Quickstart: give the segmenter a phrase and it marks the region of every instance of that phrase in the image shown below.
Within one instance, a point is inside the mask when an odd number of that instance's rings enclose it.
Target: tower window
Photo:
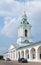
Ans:
[[[27,37],[27,30],[25,30],[25,37]]]

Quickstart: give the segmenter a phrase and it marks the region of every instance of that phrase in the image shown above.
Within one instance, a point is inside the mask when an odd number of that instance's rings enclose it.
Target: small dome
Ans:
[[[14,47],[14,45],[10,45],[9,49],[13,49]]]

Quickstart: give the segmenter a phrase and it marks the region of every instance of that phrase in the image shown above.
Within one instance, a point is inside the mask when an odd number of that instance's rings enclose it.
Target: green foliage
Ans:
[[[0,60],[4,59],[3,58],[2,54],[1,56],[0,54]]]

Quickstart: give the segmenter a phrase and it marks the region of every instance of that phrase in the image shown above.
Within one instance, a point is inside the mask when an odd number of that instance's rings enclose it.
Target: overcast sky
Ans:
[[[21,19],[24,9],[24,1],[25,1],[25,8],[27,16],[28,23],[29,22],[32,26],[31,33],[32,31],[32,38],[33,42],[41,41],[41,0],[5,0],[0,0],[0,54],[4,53],[4,52],[8,49],[9,45],[18,43],[17,42],[18,34],[18,26],[20,23]]]

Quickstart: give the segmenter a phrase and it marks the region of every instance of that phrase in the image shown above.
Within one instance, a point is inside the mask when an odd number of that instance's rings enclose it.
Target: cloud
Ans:
[[[14,0],[17,1],[22,2],[26,2],[37,1],[41,1],[41,0]]]
[[[23,7],[22,3],[19,2],[18,1],[14,1],[14,0],[9,0],[9,3],[8,3],[8,0],[1,0],[1,3],[0,3],[0,16],[4,16],[7,17],[7,16],[10,16],[13,17],[16,16],[16,14],[18,15],[17,12],[18,12],[23,9],[21,7]],[[15,9],[16,8],[16,9]],[[16,13],[16,14],[15,13]]]
[[[40,34],[41,32],[41,27],[40,29],[41,25],[41,2],[39,1],[40,2],[36,1],[32,1],[34,2],[30,2],[30,7],[29,5],[30,9],[29,7],[30,17],[29,15],[30,22],[32,25],[32,33],[33,35]]]
[[[8,21],[3,22],[5,23],[3,29],[2,27],[1,33],[7,36],[8,37],[14,37],[16,35],[16,33],[15,33],[17,29],[16,28],[17,26],[16,19],[13,19],[8,22]],[[13,35],[14,35],[14,36],[13,36]]]
[[[4,54],[8,49],[3,48],[5,47],[0,47],[0,55]]]

